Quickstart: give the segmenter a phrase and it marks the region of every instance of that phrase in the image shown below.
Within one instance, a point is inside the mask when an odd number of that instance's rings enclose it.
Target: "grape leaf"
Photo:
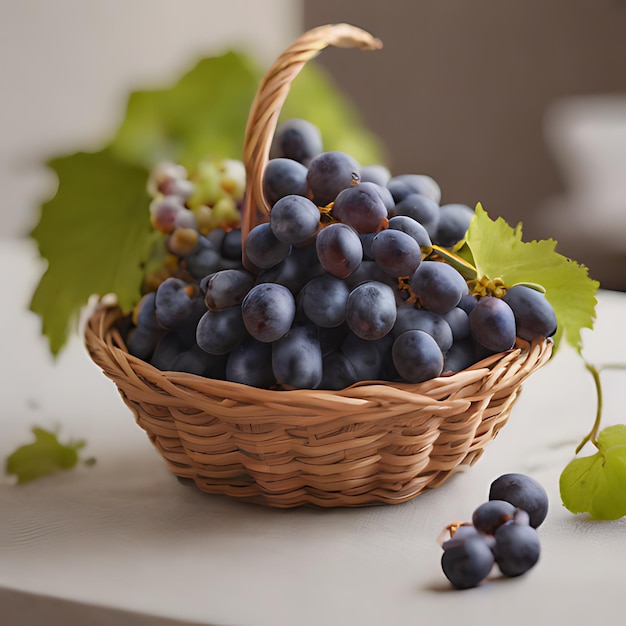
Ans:
[[[86,445],[84,441],[71,442],[67,444],[61,444],[55,434],[35,426],[32,430],[35,437],[35,442],[18,447],[7,459],[5,467],[6,474],[17,476],[18,484],[27,482],[62,471],[72,469],[79,461],[78,451]]]
[[[587,268],[556,252],[557,241],[551,239],[527,242],[522,241],[522,223],[513,228],[502,218],[491,220],[486,211],[478,204],[467,234],[466,241],[479,277],[485,276],[492,280],[500,278],[508,288],[518,283],[535,283],[544,287],[547,297],[555,311],[559,327],[555,339],[555,348],[562,336],[580,353],[582,348],[581,328],[592,328],[595,319],[596,293],[600,284],[589,277]]]
[[[37,241],[41,256],[48,260],[48,266],[33,295],[29,308],[42,318],[42,331],[49,341],[50,351],[56,355],[65,343],[78,317],[79,312],[93,294],[102,296],[114,292],[122,309],[130,309],[139,300],[142,275],[141,265],[148,255],[147,238],[151,230],[148,209],[148,196],[146,190],[147,170],[119,161],[107,150],[95,153],[77,153],[70,156],[53,159],[49,164],[58,176],[59,184],[56,195],[42,206],[41,219],[30,235]]]
[[[172,86],[162,89],[136,91],[130,95],[124,119],[111,143],[112,150],[121,158],[151,168],[158,160],[169,159],[193,168],[200,159],[210,156],[225,158],[241,158],[247,116],[262,73],[248,57],[234,52],[229,52],[224,55],[202,59]]]
[[[573,459],[562,472],[559,483],[561,496],[564,506],[572,513],[589,513],[592,518],[606,520],[618,519],[626,514],[626,425],[608,426],[600,432],[597,438],[598,451],[590,456]]]

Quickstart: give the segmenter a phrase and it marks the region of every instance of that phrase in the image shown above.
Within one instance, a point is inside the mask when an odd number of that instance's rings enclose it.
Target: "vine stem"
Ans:
[[[590,431],[579,444],[575,451],[577,455],[587,442],[591,442],[597,449],[597,437],[601,422],[603,407],[603,399],[602,386],[600,376],[600,369],[589,363],[584,361],[586,369],[590,372],[593,378],[596,389],[597,397],[597,407],[595,421]]]
[[[603,395],[600,372],[604,370],[626,370],[626,364],[607,364],[597,367],[585,361],[584,361],[586,369],[590,372],[593,378],[596,389],[597,397],[597,407],[595,421],[590,431],[579,444],[575,451],[577,455],[587,442],[591,442],[596,448],[598,447],[597,440],[598,432],[600,427],[603,409]]]

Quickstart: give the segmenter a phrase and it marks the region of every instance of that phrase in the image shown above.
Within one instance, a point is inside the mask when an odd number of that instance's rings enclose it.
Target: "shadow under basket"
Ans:
[[[161,371],[128,353],[118,324],[124,318],[119,308],[101,307],[88,319],[85,331],[86,346],[92,359],[117,386],[122,398],[176,477],[192,480],[201,491],[284,508],[308,505],[331,507],[402,503],[442,483],[460,466],[473,464],[506,422],[524,381],[551,358],[552,340],[541,339],[529,344],[520,340],[513,350],[492,356],[459,373],[416,384],[367,381],[339,391],[309,390],[266,390],[185,373]]]

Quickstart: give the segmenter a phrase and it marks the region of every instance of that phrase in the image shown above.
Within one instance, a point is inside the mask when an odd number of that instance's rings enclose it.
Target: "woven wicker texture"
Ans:
[[[418,384],[364,382],[340,391],[304,390],[265,390],[184,373],[160,371],[128,353],[119,326],[123,313],[117,308],[101,307],[88,319],[84,339],[91,358],[116,385],[122,397],[174,475],[192,480],[203,491],[285,508],[309,504],[328,507],[407,502],[427,488],[437,487],[459,467],[474,463],[507,420],[524,381],[550,358],[553,342],[544,339],[529,345],[521,341],[513,350],[489,358],[462,372]],[[379,41],[357,28],[342,24],[311,30],[283,53],[265,76],[251,110],[244,149],[249,185],[243,220],[249,230],[268,209],[262,193],[261,180],[276,122],[291,81],[306,62],[329,44],[374,49],[381,46]]]

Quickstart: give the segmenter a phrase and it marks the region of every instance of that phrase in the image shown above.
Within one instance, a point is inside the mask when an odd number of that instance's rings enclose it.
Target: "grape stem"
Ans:
[[[593,378],[596,389],[597,397],[597,405],[595,421],[590,431],[579,444],[574,453],[578,454],[587,442],[591,442],[598,449],[597,438],[600,427],[603,409],[603,396],[602,385],[600,375],[601,371],[609,369],[612,370],[626,370],[626,364],[608,364],[596,367],[584,360],[586,369],[590,372]]]

